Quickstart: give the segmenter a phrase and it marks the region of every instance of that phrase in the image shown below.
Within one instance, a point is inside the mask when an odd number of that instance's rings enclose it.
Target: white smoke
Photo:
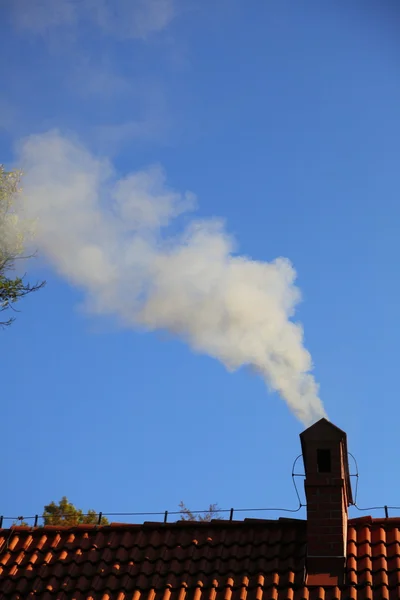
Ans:
[[[36,219],[36,245],[61,275],[84,290],[89,310],[94,312],[114,314],[127,326],[166,330],[184,339],[194,350],[218,358],[230,371],[246,365],[261,374],[268,386],[279,393],[296,416],[307,426],[326,414],[318,395],[318,386],[310,372],[313,363],[303,344],[303,331],[300,325],[291,321],[300,298],[299,290],[294,284],[296,274],[290,262],[282,257],[267,264],[235,255],[233,240],[226,232],[222,222],[215,220],[192,220],[182,233],[168,236],[165,228],[179,215],[194,209],[194,195],[177,193],[166,186],[163,172],[158,166],[137,172],[117,181],[110,164],[91,155],[85,148],[55,132],[31,137],[22,142],[19,160],[25,174],[23,182],[25,219]]]

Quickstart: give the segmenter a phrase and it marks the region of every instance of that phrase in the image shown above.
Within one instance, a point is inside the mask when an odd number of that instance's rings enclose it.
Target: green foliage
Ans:
[[[64,496],[57,505],[54,501],[44,507],[43,520],[43,525],[55,525],[72,526],[80,524],[98,524],[98,515],[95,510],[90,509],[85,515],[81,509],[78,509]],[[110,523],[106,517],[101,517],[101,525],[106,525]]]
[[[209,522],[213,519],[219,517],[219,509],[217,504],[210,504],[209,508],[208,508],[207,512],[194,514],[191,510],[186,507],[182,500],[179,505],[180,509],[181,517],[180,521],[190,521]]]
[[[30,293],[40,289],[45,285],[45,281],[34,285],[27,283],[20,277],[16,277],[13,279],[3,274],[4,271],[9,271],[11,267],[7,268],[7,261],[2,262],[0,257],[0,312],[2,312],[11,309],[15,310],[13,306],[18,300]],[[0,320],[0,326],[9,326],[15,319],[12,317],[6,320]]]
[[[0,164],[0,313],[11,309],[15,311],[15,303],[25,296],[42,288],[46,282],[37,283],[33,285],[25,281],[23,277],[12,277],[12,272],[15,267],[15,262],[19,259],[28,257],[23,256],[23,235],[15,209],[21,175],[19,171],[7,172]],[[0,320],[0,326],[10,325],[14,320],[14,316],[5,320]]]

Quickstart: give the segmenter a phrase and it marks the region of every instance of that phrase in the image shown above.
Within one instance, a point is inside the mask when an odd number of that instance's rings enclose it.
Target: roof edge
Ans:
[[[39,531],[46,531],[50,532],[63,531],[104,531],[104,532],[121,529],[130,530],[135,530],[143,528],[153,529],[172,529],[187,528],[206,529],[211,527],[224,528],[230,528],[252,526],[280,528],[297,526],[302,528],[308,522],[304,519],[281,517],[273,520],[248,518],[243,520],[226,521],[219,519],[212,520],[208,522],[190,521],[181,521],[169,523],[155,522],[145,522],[140,524],[124,523],[117,522],[106,525],[84,524],[71,526],[65,525],[47,525],[34,527],[32,526],[15,525],[8,528],[1,528],[0,532],[21,532],[31,533]],[[396,525],[400,527],[400,516],[387,518],[383,517],[377,518],[368,515],[354,518],[348,520],[348,525],[354,527],[366,525]]]

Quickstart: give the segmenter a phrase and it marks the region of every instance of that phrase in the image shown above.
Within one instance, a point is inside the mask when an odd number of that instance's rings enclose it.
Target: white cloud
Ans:
[[[125,145],[135,141],[147,142],[157,140],[158,142],[166,136],[168,128],[168,121],[166,116],[162,117],[161,115],[151,114],[140,119],[131,120],[116,124],[103,125],[94,127],[89,135],[94,146],[102,151],[107,152],[108,155],[112,155],[116,152],[121,150]]]
[[[75,0],[12,0],[12,7],[15,24],[20,28],[38,34],[42,34],[50,29],[61,26],[71,26],[77,21],[77,6]]]
[[[147,39],[150,35],[164,30],[171,22],[175,15],[174,0],[12,0],[12,9],[15,23],[21,29],[35,33],[41,34],[58,27],[72,27],[81,22],[92,22],[106,34],[118,38],[130,38]]]
[[[68,81],[70,86],[73,86],[76,93],[83,97],[100,96],[104,99],[112,99],[118,96],[130,96],[134,95],[135,89],[134,83],[129,77],[119,74],[112,66],[109,62],[99,60],[95,62],[92,60],[82,58],[79,64],[73,71]]]
[[[294,283],[296,274],[288,259],[280,258],[267,263],[234,254],[234,243],[221,222],[212,219],[201,221],[192,220],[182,234],[168,237],[166,228],[183,211],[193,209],[194,195],[173,191],[166,185],[164,172],[158,166],[130,174],[117,180],[109,162],[93,156],[87,149],[54,132],[43,135],[31,136],[22,143],[19,161],[26,174],[24,181],[25,199],[21,212],[28,219],[37,218],[37,235],[35,243],[59,273],[84,291],[89,309],[96,313],[114,314],[127,326],[169,331],[184,340],[196,351],[209,354],[222,362],[230,371],[247,365],[257,371],[271,388],[278,391],[293,412],[303,423],[308,424],[326,414],[318,395],[318,387],[311,373],[312,363],[310,355],[303,345],[303,330],[292,319],[301,294]]]
[[[167,27],[173,19],[175,15],[173,0],[93,0],[91,11],[94,19],[102,30],[107,33],[122,38],[139,38],[146,39],[149,35],[161,31]]]
[[[51,77],[51,83],[59,91],[63,89],[73,100],[72,106],[61,102],[61,111],[56,121],[40,121],[40,114],[35,116],[35,123],[31,119],[31,111],[21,110],[27,95],[19,93],[13,100],[13,106],[18,109],[20,119],[13,122],[13,133],[17,136],[24,135],[28,131],[60,124],[77,129],[98,149],[113,154],[128,143],[142,141],[163,141],[169,130],[170,116],[163,84],[145,74],[139,74],[128,64],[121,65],[111,52],[102,49],[89,51],[82,35],[89,29],[85,26],[89,23],[101,34],[119,38],[145,39],[167,27],[175,15],[175,0],[6,0],[17,27],[24,31],[46,36],[50,54],[62,59],[63,67]],[[11,113],[7,108],[0,117],[0,127],[10,127]],[[76,111],[76,100],[86,102]],[[102,45],[102,40],[95,40],[95,49]],[[90,102],[96,103],[92,112]],[[83,114],[88,114],[88,118],[80,119]],[[101,123],[97,118],[102,114]]]
[[[128,103],[129,111],[125,110],[125,115],[120,113],[118,119],[118,111],[113,111],[113,122],[106,122],[94,126],[89,133],[90,138],[95,147],[109,156],[132,142],[164,142],[169,133],[171,126],[171,121],[166,93],[162,86],[153,81],[147,81],[139,80],[133,86],[132,81],[127,81],[124,87],[124,81],[120,81],[120,89],[125,104]],[[114,98],[118,91],[118,84],[114,94]],[[101,89],[95,88],[99,93]]]

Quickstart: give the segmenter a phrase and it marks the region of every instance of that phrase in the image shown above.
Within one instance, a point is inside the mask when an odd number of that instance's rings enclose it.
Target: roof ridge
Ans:
[[[278,519],[268,519],[246,518],[242,520],[234,520],[214,519],[210,521],[179,521],[167,523],[156,521],[146,521],[142,523],[133,523],[113,522],[106,525],[88,524],[66,525],[41,525],[37,526],[25,525],[15,525],[0,528],[0,532],[10,532],[11,531],[21,533],[68,531],[72,532],[93,531],[101,531],[105,532],[126,530],[125,531],[145,529],[189,529],[206,530],[212,528],[240,528],[253,527],[262,528],[266,527],[271,528],[291,528],[295,527],[302,528],[306,526],[307,521],[303,519],[281,517]],[[400,517],[386,517],[374,518],[370,515],[348,519],[348,527],[352,527],[357,529],[361,526],[372,526],[376,525],[392,527],[390,526],[396,526],[400,527]]]
[[[146,521],[142,523],[133,523],[113,522],[106,525],[88,524],[66,525],[41,525],[37,526],[25,525],[15,525],[0,528],[0,532],[13,530],[18,532],[44,530],[50,531],[71,530],[85,531],[98,530],[105,531],[125,529],[154,528],[191,528],[206,529],[212,527],[223,527],[262,526],[274,526],[279,527],[286,526],[294,526],[292,524],[305,525],[307,520],[297,519],[273,519],[275,520],[246,518],[243,520],[229,520],[217,519],[205,522],[197,521],[179,521],[167,523],[156,521]]]

